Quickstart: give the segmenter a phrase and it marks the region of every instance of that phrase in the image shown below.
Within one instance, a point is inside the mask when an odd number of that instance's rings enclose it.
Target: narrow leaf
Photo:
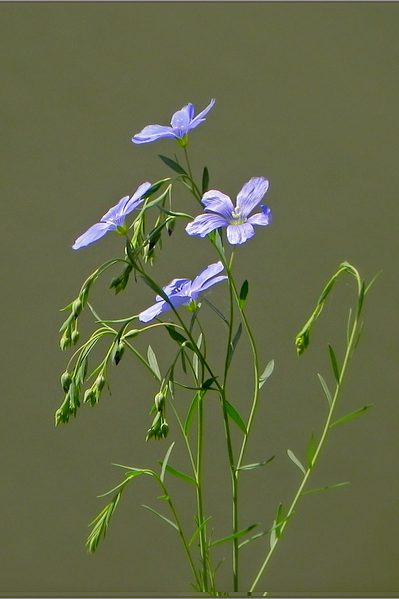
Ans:
[[[318,372],[317,375],[321,384],[325,394],[330,408],[331,408],[332,402],[332,397],[327,385],[323,377]]]
[[[365,282],[363,281],[358,299],[357,310],[357,318],[359,318],[363,305],[365,294]]]
[[[273,524],[273,526],[271,530],[269,542],[270,544],[270,549],[272,550],[274,547],[277,541],[276,526],[276,522],[274,519]]]
[[[265,535],[266,533],[267,535],[269,531],[264,531],[262,532],[257,534],[248,539],[247,539],[239,544],[238,547],[239,549],[252,541],[257,539]]]
[[[254,524],[244,529],[233,534],[218,540],[211,543],[210,543],[209,547],[211,547],[216,546],[229,541],[235,538],[238,538],[246,534],[258,525],[259,524]]]
[[[197,485],[195,479],[190,476],[183,473],[168,465],[166,465],[166,471],[171,474],[184,480],[192,484]],[[163,462],[159,461],[159,465],[163,465]]]
[[[259,380],[259,389],[263,386],[266,381],[271,375],[274,369],[274,359],[267,364],[267,365],[264,371],[260,377]]]
[[[181,345],[187,342],[187,339],[181,333],[177,332],[173,326],[167,325],[169,326],[166,326],[167,331],[172,339]]]
[[[345,416],[339,419],[330,425],[330,429],[331,428],[348,420],[355,418],[363,413],[370,408],[374,404],[369,404],[360,409]]]
[[[159,158],[170,168],[176,172],[180,174],[187,175],[187,172],[175,161],[167,157],[162,155],[158,155]]]
[[[320,488],[313,489],[306,491],[302,492],[302,495],[311,494],[311,493],[320,492],[328,490],[331,490],[345,485],[350,484],[349,480],[348,482],[344,482],[335,484],[333,485],[327,486]]]
[[[177,530],[179,530],[177,525],[167,518],[155,510],[150,507],[146,505],[142,504],[142,506],[155,514],[170,525]]]
[[[347,323],[346,338],[347,345],[349,344],[350,336],[350,328],[352,312],[352,308],[350,308],[349,311],[348,319]]]
[[[267,464],[272,461],[275,457],[274,454],[272,457],[265,461],[257,463],[253,463],[242,466],[241,466],[236,470],[250,470],[258,468],[263,466]]]
[[[193,542],[198,535],[204,527],[206,524],[211,518],[212,517],[207,517],[202,523],[196,530],[195,532],[188,543],[189,548]]]
[[[365,292],[364,294],[366,295],[369,290],[376,280],[380,275],[383,271],[384,270],[382,270],[377,273],[366,287]]]
[[[167,468],[167,463],[169,459],[169,457],[174,446],[175,442],[172,442],[165,455],[165,457],[162,463],[161,473],[160,474],[160,479],[162,483],[164,481],[166,466]]]
[[[194,353],[193,358],[193,366],[196,377],[198,378],[199,368],[199,362],[197,353]],[[202,340],[202,333],[200,333],[196,345],[199,350],[201,348]]]
[[[143,473],[141,472],[134,472],[130,473],[126,473],[127,476],[128,477],[115,487],[107,492],[104,493],[97,496],[99,498],[105,497],[106,496],[122,488],[133,478],[141,475]]]
[[[307,455],[307,465],[310,470],[313,466],[313,460],[315,449],[315,437],[313,432],[312,432],[309,444]]]
[[[276,521],[276,534],[277,538],[280,538],[281,532],[281,525],[282,525],[284,521],[283,514],[283,504],[281,503],[279,504],[275,523]]]
[[[239,296],[239,306],[241,310],[245,307],[246,300],[249,288],[248,280],[244,280],[244,281],[241,288]]]
[[[230,344],[228,349],[227,360],[227,367],[229,367],[232,358],[237,345],[242,333],[242,323],[240,323],[238,327],[237,331],[233,339]]]
[[[245,435],[247,434],[246,425],[237,411],[227,400],[225,400],[226,408],[226,410],[231,419],[233,420],[242,431]]]
[[[287,449],[287,453],[289,457],[293,462],[293,463],[297,465],[297,467],[304,473],[302,474],[306,474],[306,471],[303,465],[302,464],[295,455],[290,449]]]
[[[337,383],[339,383],[340,376],[338,364],[335,353],[332,347],[329,344],[329,352],[332,365],[332,367],[335,379],[336,379]]]
[[[209,188],[209,172],[207,167],[205,166],[203,171],[202,180],[202,194],[204,194]]]
[[[204,296],[203,295],[202,300],[224,321],[227,326],[231,326],[229,324],[229,322],[225,316]]]
[[[185,435],[188,436],[191,424],[193,417],[203,393],[202,391],[198,391],[194,396],[189,408],[186,418],[184,429]]]
[[[151,369],[158,379],[159,380],[161,380],[161,373],[158,364],[156,356],[151,346],[150,345],[148,346],[147,355],[148,361],[151,368]]]

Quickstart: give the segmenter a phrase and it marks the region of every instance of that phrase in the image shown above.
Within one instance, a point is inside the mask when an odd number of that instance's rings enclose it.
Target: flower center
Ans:
[[[246,219],[242,217],[240,210],[238,207],[235,207],[233,211],[232,212],[232,220],[230,220],[230,224],[233,225],[239,225],[244,223],[245,221],[246,223]]]

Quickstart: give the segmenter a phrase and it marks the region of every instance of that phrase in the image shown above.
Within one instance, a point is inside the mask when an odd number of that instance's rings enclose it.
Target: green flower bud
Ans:
[[[84,403],[91,403],[93,406],[95,402],[96,404],[96,394],[93,388],[88,388],[90,389],[87,389],[84,395],[84,400],[83,398]]]
[[[154,399],[154,402],[156,407],[158,411],[162,411],[161,410],[164,404],[165,399],[163,394],[164,393],[161,392],[157,393]]]
[[[72,381],[72,378],[69,372],[67,371],[65,371],[61,376],[61,385],[66,394],[67,393]]]
[[[79,334],[78,330],[74,330],[71,335],[71,343],[74,345],[76,345],[79,339]]]
[[[69,334],[71,332],[68,330],[66,330],[62,336],[60,340],[60,347],[62,351],[66,350],[69,346],[71,343],[71,338]]]
[[[82,302],[80,298],[78,298],[73,302],[72,307],[72,312],[75,319],[79,316],[82,310],[83,306]]]
[[[114,358],[115,365],[118,365],[123,356],[125,349],[123,342],[120,342],[114,354],[113,360]]]
[[[161,426],[161,433],[164,438],[165,438],[168,436],[169,430],[169,426],[166,421],[164,421]]]
[[[171,219],[173,220],[168,221],[167,225],[166,226],[167,232],[169,236],[171,236],[175,228],[176,220],[176,218]]]
[[[99,374],[93,386],[94,387],[98,390],[99,394],[101,392],[105,384],[105,377],[101,374]]]

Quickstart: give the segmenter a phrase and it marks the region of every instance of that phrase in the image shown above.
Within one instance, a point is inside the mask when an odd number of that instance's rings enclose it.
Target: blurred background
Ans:
[[[64,398],[58,381],[72,352],[59,351],[60,309],[75,298],[85,278],[106,259],[123,254],[122,240],[114,234],[79,252],[71,251],[72,242],[124,195],[133,193],[140,183],[170,175],[156,155],[182,152],[170,139],[135,147],[129,139],[149,123],[168,124],[173,113],[190,101],[199,113],[214,97],[217,102],[204,123],[190,134],[190,158],[197,181],[205,164],[209,167],[211,186],[233,197],[252,176],[265,176],[271,181],[265,202],[272,209],[273,223],[236,251],[235,272],[238,281],[249,278],[248,315],[255,332],[262,366],[274,357],[275,371],[263,390],[246,462],[262,461],[275,454],[273,463],[242,475],[242,527],[258,521],[264,529],[271,526],[279,501],[288,506],[300,481],[300,473],[287,456],[288,447],[304,462],[311,430],[320,435],[327,405],[315,373],[319,372],[333,385],[326,344],[331,343],[342,361],[348,309],[355,300],[355,285],[348,274],[339,280],[313,332],[309,350],[298,359],[293,341],[312,311],[325,283],[344,259],[355,265],[368,282],[379,270],[384,270],[366,299],[363,336],[349,369],[336,415],[340,416],[372,403],[372,410],[332,431],[308,488],[349,481],[348,486],[303,498],[258,589],[274,596],[397,596],[399,589],[398,550],[398,246],[398,3],[155,3],[0,3],[1,110],[2,294],[1,540],[0,587],[1,596],[172,596],[190,594],[191,575],[176,533],[140,504],[160,509],[155,484],[145,476],[133,481],[124,493],[106,537],[94,556],[84,549],[90,522],[106,503],[95,496],[115,486],[124,476],[112,463],[155,468],[172,440],[176,440],[172,464],[185,470],[182,441],[171,415],[168,441],[144,443],[157,384],[129,354],[110,372],[112,396],[105,392],[95,409],[84,404],[70,423],[54,428],[54,413]],[[219,405],[210,398],[206,406],[205,503],[217,538],[230,532],[229,481]],[[162,286],[177,276],[192,278],[215,259],[210,243],[187,236],[180,224],[159,255],[152,273]],[[104,276],[93,290],[92,302],[103,318],[122,318],[152,305],[154,292],[132,280],[125,292],[117,296],[107,288],[117,269]],[[248,414],[252,381],[249,347],[243,335],[232,367],[231,401],[244,416]],[[242,549],[242,589],[250,587],[269,543],[264,537]],[[169,482],[186,529],[193,530],[193,489],[176,479]],[[164,369],[174,348],[165,333],[136,342],[143,352],[150,341]],[[209,309],[203,309],[217,365],[224,328]],[[218,573],[218,589],[230,590],[230,552],[223,545],[215,551],[215,560],[227,556]],[[175,193],[175,207],[197,214],[197,208],[183,189]],[[210,299],[223,311],[229,306],[225,287],[213,289]],[[93,320],[86,313],[80,318],[82,340],[93,330]],[[189,399],[182,395],[179,406],[185,411]]]

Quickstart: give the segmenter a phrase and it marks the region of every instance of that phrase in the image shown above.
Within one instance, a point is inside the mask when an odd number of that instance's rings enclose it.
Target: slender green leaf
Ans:
[[[185,435],[188,436],[192,420],[195,412],[197,408],[198,404],[204,393],[203,391],[198,391],[194,396],[189,408],[186,418],[184,429]]]
[[[229,322],[225,316],[204,296],[203,295],[202,300],[224,321],[227,326],[229,326]]]
[[[151,346],[149,344],[148,348],[147,353],[148,362],[153,372],[158,379],[159,380],[161,380],[161,373],[158,364],[156,356]]]
[[[245,540],[238,545],[238,547],[239,549],[252,541],[257,539],[267,534],[268,534],[269,531],[264,531],[262,532],[257,534],[248,539]]]
[[[334,351],[332,347],[329,345],[328,347],[333,371],[335,379],[336,379],[337,383],[339,383],[340,375],[337,359]]]
[[[159,158],[170,168],[176,172],[180,174],[187,175],[187,172],[175,161],[167,157],[162,155],[158,155]]]
[[[180,353],[181,360],[183,372],[186,374],[187,374],[186,356],[183,346],[182,347]]]
[[[202,194],[204,194],[209,188],[209,172],[207,167],[205,166],[203,171],[202,180]]]
[[[297,467],[304,473],[302,474],[306,474],[306,471],[303,465],[302,464],[295,455],[290,449],[287,449],[287,453],[289,457],[293,462],[293,463],[297,465]]]
[[[116,467],[135,472],[139,472],[145,474],[151,475],[152,476],[157,477],[157,474],[153,471],[149,469],[132,467],[116,463],[112,463],[112,465],[116,466]]]
[[[375,275],[371,281],[366,287],[365,292],[365,296],[369,290],[376,280],[380,275],[383,271],[384,270],[381,270]]]
[[[323,377],[318,372],[317,375],[321,384],[325,394],[330,408],[331,408],[332,402],[332,397],[327,385]]]
[[[240,323],[238,327],[237,331],[233,339],[230,344],[228,349],[227,360],[227,367],[229,367],[232,358],[237,345],[242,333],[242,323]]]
[[[121,496],[121,490],[111,501],[89,525],[94,527],[88,536],[86,543],[87,549],[89,553],[94,553],[98,546],[101,536],[105,537],[111,517],[115,511]]]
[[[193,366],[196,377],[198,378],[199,368],[199,362],[197,353],[194,353],[193,358]],[[199,350],[200,350],[202,342],[202,333],[200,333],[196,345]]]
[[[167,324],[166,329],[172,339],[181,345],[187,342],[187,339],[182,334],[175,330],[176,329],[172,326],[168,325]]]
[[[151,185],[151,186],[142,197],[147,198],[157,192],[164,183],[171,181],[170,177],[163,179],[158,181]]]
[[[362,414],[371,407],[372,407],[373,404],[369,404],[360,409],[345,416],[339,419],[330,425],[330,429],[331,428],[348,420],[355,418],[360,415]]]
[[[250,470],[258,468],[263,466],[267,464],[272,461],[275,457],[274,454],[272,457],[265,461],[257,463],[253,463],[242,466],[237,469],[238,470]]]
[[[247,432],[246,425],[237,411],[227,400],[225,400],[226,408],[226,410],[231,419],[233,420],[246,436]]]
[[[259,389],[260,389],[271,375],[274,369],[274,360],[273,358],[267,365],[264,371],[260,377],[259,380]]]
[[[165,293],[156,283],[144,276],[140,275],[139,275],[143,282],[159,295],[164,300],[170,305],[170,301],[168,297]]]
[[[165,472],[170,455],[175,443],[176,442],[172,442],[166,453],[163,461],[161,470],[160,477],[161,482],[164,482]]]
[[[195,539],[204,527],[206,524],[211,518],[212,517],[207,517],[202,523],[196,530],[195,532],[188,543],[189,548],[190,547]]]
[[[209,547],[211,547],[216,546],[242,536],[246,534],[258,525],[259,524],[254,524],[238,532],[218,540],[211,543],[210,543]]]
[[[302,492],[302,495],[311,494],[311,493],[320,492],[328,490],[331,490],[345,485],[350,484],[349,480],[348,482],[344,482],[335,484],[333,485],[327,486],[320,488],[313,489],[306,491]]]
[[[150,507],[146,505],[142,504],[142,508],[143,507],[157,515],[159,517],[170,525],[177,530],[179,530],[177,525],[173,522],[155,510]]]
[[[365,281],[363,281],[362,284],[358,299],[357,310],[357,317],[358,319],[362,310],[365,294]]]
[[[133,472],[131,473],[126,473],[127,478],[115,487],[110,490],[109,491],[99,495],[96,497],[100,498],[104,497],[124,487],[131,479],[141,475],[143,473],[141,472]]]
[[[276,527],[276,522],[274,519],[273,524],[273,526],[271,530],[269,541],[271,550],[273,549],[278,539],[277,540]]]
[[[307,455],[307,465],[310,470],[313,466],[313,461],[315,450],[315,437],[313,432],[312,432],[309,444]]]
[[[283,514],[283,504],[281,503],[279,504],[275,523],[276,521],[276,534],[277,538],[280,538],[281,532],[281,525],[282,525],[284,521]]]
[[[361,335],[363,330],[363,322],[361,322],[359,329],[358,337],[357,338],[354,347],[355,350],[360,340]]]
[[[241,310],[244,309],[246,303],[246,299],[248,294],[249,287],[248,280],[244,280],[244,281],[241,288],[239,296],[239,306]]]
[[[346,338],[347,345],[349,344],[350,336],[350,328],[352,313],[352,308],[350,308],[349,311],[348,319],[347,323]]]
[[[194,478],[179,471],[169,465],[166,465],[166,471],[171,474],[184,480],[192,484],[197,485],[197,484]],[[163,463],[164,462],[160,461],[159,462],[159,463],[162,467]]]

